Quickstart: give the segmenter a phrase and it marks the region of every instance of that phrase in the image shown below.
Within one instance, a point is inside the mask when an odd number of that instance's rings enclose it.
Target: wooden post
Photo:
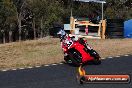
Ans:
[[[71,31],[70,29],[71,34],[73,34],[75,30],[75,19],[72,17],[70,17],[70,21]]]
[[[98,36],[101,36],[101,32],[100,34],[101,30],[101,22],[99,22],[98,34]]]
[[[72,33],[73,25],[73,17],[71,15],[70,20],[70,33]]]
[[[102,20],[102,34],[101,38],[104,39],[105,39],[105,35],[106,27],[106,19],[104,20]]]

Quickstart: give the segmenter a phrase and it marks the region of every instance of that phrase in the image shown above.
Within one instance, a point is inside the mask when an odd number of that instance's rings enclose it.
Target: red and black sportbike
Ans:
[[[101,64],[101,62],[99,54],[93,49],[88,45],[87,41],[82,38],[80,38],[76,40],[75,41],[75,37],[71,37],[68,35],[66,35],[62,37],[61,40],[61,44],[64,54],[64,59],[66,62],[67,63],[72,65],[79,66],[84,64],[88,64],[87,63],[92,61],[94,64]]]

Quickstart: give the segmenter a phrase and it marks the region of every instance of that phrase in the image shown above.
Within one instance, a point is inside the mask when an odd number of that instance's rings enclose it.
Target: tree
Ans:
[[[4,44],[6,39],[5,38],[5,32],[7,31],[9,34],[9,41],[11,41],[11,39],[12,33],[11,28],[13,25],[13,24],[16,20],[16,10],[14,5],[12,1],[10,0],[1,0],[0,4],[1,2],[0,7],[1,5],[0,12],[1,10],[0,17],[1,19],[0,23],[1,27],[0,25],[1,31],[3,34],[3,42]]]
[[[21,39],[22,31],[22,27],[21,29],[22,23],[21,25],[22,17],[22,11],[25,4],[26,0],[13,0],[15,7],[16,5],[17,13],[17,17],[18,25],[19,37],[19,41],[21,41],[22,37]]]
[[[43,22],[43,20],[45,17],[43,16],[47,16],[44,14],[47,14],[47,7],[48,5],[46,0],[40,0],[42,1],[38,0],[28,0],[27,3],[29,4],[29,8],[31,9],[33,13],[33,17],[32,24],[34,32],[34,39],[36,39],[36,25],[38,25],[41,27],[41,38],[42,36]],[[35,23],[39,22],[38,23],[38,24]],[[39,25],[39,24],[40,24],[41,25]]]
[[[35,34],[36,28],[35,26],[37,26],[35,25],[39,26],[41,32],[40,35],[41,33],[40,37],[43,37],[43,35],[47,35],[48,34],[48,30],[47,29],[52,26],[55,22],[60,22],[60,23],[62,22],[62,18],[61,18],[63,14],[64,10],[63,12],[63,8],[60,2],[56,0],[49,0],[51,1],[43,0],[28,0],[29,6],[33,13],[33,25],[34,23],[33,29],[35,29],[34,32]]]
[[[104,6],[106,6],[105,15],[107,18],[117,18],[126,19],[130,17],[128,15],[132,12],[130,11],[131,9],[131,5],[132,1],[130,0],[106,0],[107,4]]]

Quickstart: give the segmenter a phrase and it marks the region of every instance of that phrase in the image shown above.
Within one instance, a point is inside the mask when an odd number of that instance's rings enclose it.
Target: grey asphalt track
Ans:
[[[72,67],[65,64],[60,65],[52,66],[36,68],[20,70],[12,71],[0,72],[0,88],[132,88],[132,82],[131,82],[127,84],[90,84],[79,85],[76,80],[76,75],[77,69],[76,67]],[[132,56],[123,56],[121,57],[114,57],[116,58],[102,60],[102,64],[100,65],[89,65],[85,66],[85,71],[86,69],[87,74],[129,74],[131,77],[132,80]]]

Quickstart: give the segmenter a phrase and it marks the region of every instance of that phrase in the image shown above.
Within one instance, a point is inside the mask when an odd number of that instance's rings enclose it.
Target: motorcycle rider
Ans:
[[[62,27],[61,30],[56,34],[59,36],[61,43],[62,41],[66,35],[66,33]]]
[[[57,33],[60,38],[61,46],[63,50],[65,49],[69,49],[68,48],[72,43],[73,45],[73,38],[72,38],[62,29]]]
[[[68,34],[62,29],[57,33],[60,38],[61,45],[61,49],[62,47],[63,51],[66,51],[70,48],[70,46],[76,41],[77,37],[76,40],[74,36],[71,36]],[[64,60],[65,58],[68,54],[65,52],[64,55]]]
[[[89,53],[91,57],[92,56],[96,58],[99,58],[96,56],[100,56],[96,54],[95,50],[92,49],[87,43],[87,41],[82,38],[78,38],[78,36],[72,36],[68,34],[62,29],[57,33],[60,38],[61,46],[62,49],[64,53],[64,60],[69,63],[72,63],[71,59],[68,59],[69,55],[68,54],[68,50],[70,50],[70,46],[74,44],[76,41],[83,45],[84,45],[85,49],[85,51]]]

